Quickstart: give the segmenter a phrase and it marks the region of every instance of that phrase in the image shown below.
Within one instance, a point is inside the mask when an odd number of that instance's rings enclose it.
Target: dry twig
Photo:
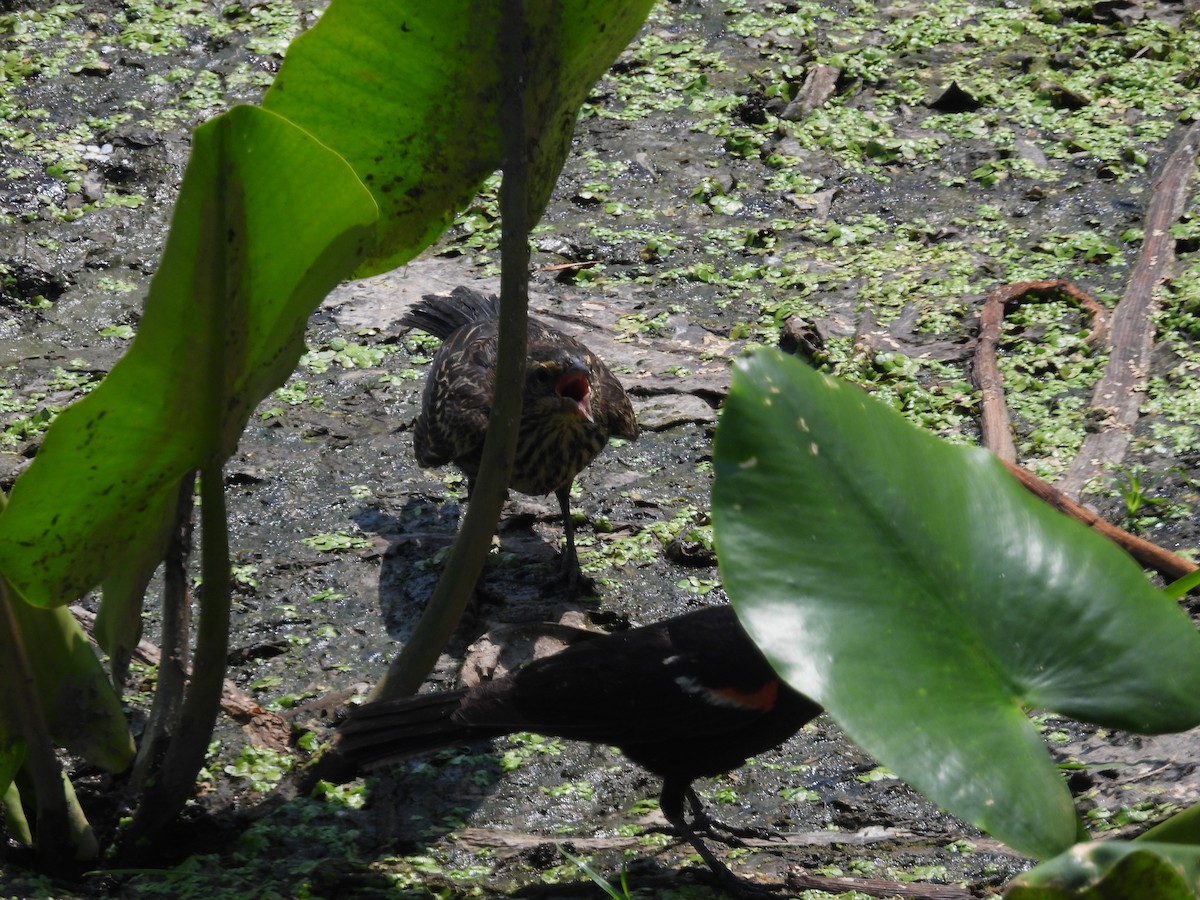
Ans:
[[[1119,545],[1144,567],[1154,570],[1169,581],[1174,581],[1196,570],[1197,565],[1172,552],[1109,523],[1092,511],[1085,508],[1051,485],[1016,464],[1002,460],[1010,471],[1024,487],[1060,511],[1070,516]]]
[[[1063,294],[1075,300],[1093,316],[1093,326],[1088,343],[1102,341],[1107,324],[1107,313],[1096,301],[1069,281],[1058,279],[1048,281],[1015,283],[997,288],[987,297],[981,317],[980,335],[972,374],[981,391],[982,444],[997,455],[1017,480],[1031,492],[1060,511],[1083,523],[1120,546],[1142,565],[1173,581],[1195,570],[1197,566],[1180,556],[1109,523],[1074,501],[1065,493],[1017,465],[1002,380],[997,367],[996,355],[1004,312],[1027,296],[1044,297]]]
[[[1105,417],[1100,430],[1087,435],[1079,452],[1058,483],[1059,490],[1077,499],[1087,484],[1100,475],[1104,468],[1122,460],[1145,395],[1153,344],[1153,314],[1157,307],[1155,291],[1170,275],[1174,260],[1174,240],[1168,231],[1181,215],[1200,140],[1200,120],[1192,125],[1155,180],[1146,217],[1142,249],[1125,293],[1113,313],[1110,357],[1105,373],[1095,389],[1091,406],[1103,412]]]

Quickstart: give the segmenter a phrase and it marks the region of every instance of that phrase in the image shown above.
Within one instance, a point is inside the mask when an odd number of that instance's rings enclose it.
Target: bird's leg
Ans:
[[[734,894],[745,894],[749,892],[761,892],[762,889],[738,878],[699,837],[687,821],[684,812],[684,802],[686,797],[695,814],[699,806],[699,800],[688,783],[665,778],[660,798],[660,809],[667,820],[681,837],[688,841],[711,870],[718,885]]]
[[[738,896],[761,897],[773,897],[779,888],[771,885],[758,885],[742,879],[735,875],[702,840],[691,825],[686,820],[684,813],[685,798],[693,813],[693,824],[698,824],[703,828],[711,828],[716,823],[708,817],[698,796],[689,782],[680,782],[665,778],[660,798],[660,808],[670,824],[691,844],[711,870],[718,887]]]
[[[569,594],[574,595],[580,593],[594,593],[594,585],[591,579],[584,575],[579,563],[575,543],[575,525],[570,509],[570,484],[554,492],[559,502],[564,526],[565,543],[561,558],[561,578]]]

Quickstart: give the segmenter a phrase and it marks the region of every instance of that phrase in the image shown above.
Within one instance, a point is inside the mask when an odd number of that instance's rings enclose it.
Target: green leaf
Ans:
[[[5,824],[11,839],[26,846],[31,846],[33,842],[32,830],[24,813],[20,793],[15,784],[11,783],[11,773],[6,781],[0,771],[0,784],[3,788],[3,794],[0,801],[4,808]]]
[[[1200,847],[1166,843],[1104,841],[1078,845],[1013,880],[1005,893],[1006,900],[1172,900],[1194,900],[1200,888]]]
[[[6,797],[3,801],[6,806],[12,806],[10,801],[15,800],[19,805],[19,794],[13,782],[24,760],[25,746],[23,741],[13,739],[9,733],[12,729],[11,724],[5,721],[9,714],[6,709],[0,708],[0,758],[0,792]]]
[[[1200,586],[1200,569],[1197,569],[1171,583],[1164,588],[1164,592],[1169,596],[1175,599],[1182,597],[1189,592]]]
[[[34,607],[10,594],[0,600],[9,604],[16,625],[14,638],[20,641],[33,678],[36,697],[55,743],[112,772],[122,772],[132,760],[135,748],[119,700],[85,633],[69,610],[64,607],[45,609]],[[12,748],[20,738],[14,716],[15,699],[0,705],[0,748]],[[5,690],[18,690],[11,683]]]
[[[997,836],[1018,850],[1045,857],[1061,852],[1076,839],[1077,820],[1068,792],[1022,706],[1040,707],[1097,723],[1143,732],[1184,730],[1200,722],[1200,638],[1185,614],[1151,585],[1123,551],[1029,495],[987,451],[951,446],[921,431],[856,388],[773,352],[761,352],[738,362],[716,438],[713,517],[724,584],[749,632],[792,686],[823,703],[854,741],[944,808]]]
[[[376,215],[375,205],[344,161],[279,116],[251,107],[238,107],[198,128],[161,264],[152,281],[138,333],[129,350],[94,391],[61,413],[49,430],[35,460],[14,485],[7,509],[0,516],[0,568],[28,601],[40,605],[68,603],[126,564],[135,542],[151,542],[170,519],[162,511],[183,474],[210,461],[222,461],[233,451],[253,406],[288,377],[300,356],[305,320],[322,297],[358,263]]]
[[[357,272],[359,276],[386,271],[406,262],[438,237],[487,176],[502,167],[501,82],[498,45],[504,4],[459,0],[335,0],[312,29],[294,41],[263,105],[302,126],[349,161],[382,210],[375,247]],[[540,216],[568,150],[578,109],[595,82],[634,35],[653,4],[650,0],[531,0],[525,4],[531,70],[522,78],[528,96],[526,129],[534,183],[530,207],[533,220]]]

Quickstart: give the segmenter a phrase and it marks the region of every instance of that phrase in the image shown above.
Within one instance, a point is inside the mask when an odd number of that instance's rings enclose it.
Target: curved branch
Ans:
[[[1017,456],[1011,432],[1011,426],[1003,391],[1003,380],[998,369],[996,358],[1005,311],[1019,304],[1027,296],[1042,298],[1064,295],[1074,300],[1092,316],[1092,330],[1087,341],[1091,345],[1103,340],[1108,326],[1108,312],[1103,306],[1067,279],[1012,283],[997,288],[987,295],[981,314],[979,338],[972,376],[981,393],[981,427],[983,444],[990,449],[1005,463],[1015,463]]]

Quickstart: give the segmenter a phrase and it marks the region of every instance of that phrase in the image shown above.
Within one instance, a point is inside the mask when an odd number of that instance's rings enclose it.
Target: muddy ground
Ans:
[[[574,616],[599,627],[646,622],[724,599],[706,539],[712,434],[731,359],[747,341],[775,343],[790,316],[802,317],[826,343],[820,359],[954,441],[979,439],[968,369],[981,297],[996,284],[1031,277],[1070,276],[1111,306],[1137,256],[1136,234],[1153,174],[1196,109],[1192,4],[1062,4],[1064,19],[1021,5],[728,2],[665,3],[595,91],[580,120],[575,148],[534,242],[533,311],[579,335],[608,361],[633,395],[644,435],[608,451],[580,477],[575,502],[584,564],[599,583],[596,597],[566,598],[551,588],[561,531],[553,498],[513,498],[476,599],[431,679],[433,688],[453,683],[468,647],[488,630]],[[433,250],[403,270],[338,288],[311,319],[308,356],[283,392],[265,402],[226,468],[238,588],[229,678],[256,700],[321,739],[330,725],[320,697],[372,684],[414,626],[460,518],[465,486],[457,474],[417,468],[409,442],[429,350],[395,323],[421,293],[496,285],[494,198],[483,196]],[[4,444],[0,476],[6,488],[36,451],[42,421],[111,367],[130,337],[162,244],[192,125],[233,102],[255,100],[279,62],[279,48],[316,17],[310,3],[144,5],[90,0],[45,11],[36,32],[17,5],[0,3],[10,76],[16,60],[51,59],[6,94],[0,245],[5,282],[0,318]],[[320,800],[294,801],[247,820],[273,783],[269,754],[249,762],[243,730],[225,720],[173,870],[52,883],[6,864],[0,883],[4,895],[490,896],[599,894],[556,849],[556,841],[646,896],[703,896],[706,879],[680,844],[655,833],[657,783],[606,748],[521,738],[428,758]],[[814,873],[960,886],[976,896],[994,892],[1031,862],[940,811],[881,769],[822,718],[774,752],[700,788],[720,817],[778,833],[729,855],[735,869],[779,884],[792,866]],[[1041,722],[1056,758],[1086,763],[1071,783],[1096,829],[1127,833],[1197,797],[1195,735],[1133,738],[1049,717]],[[1108,484],[1089,498],[1111,519],[1140,527],[1172,550],[1196,550],[1194,408],[1163,401],[1149,412],[1124,468],[1126,493]],[[1079,445],[1086,389],[1103,357],[1039,357],[1039,342],[1081,332],[1069,309],[1009,330],[1010,374],[1026,376],[1014,405],[1022,461],[1052,478]],[[1195,335],[1175,326],[1196,299],[1171,295],[1155,372],[1180,395],[1191,387]],[[1141,102],[1106,94],[1130,60],[1145,60],[1150,86]],[[986,18],[1005,9],[1030,24],[1020,41],[986,40]],[[1045,72],[1044,117],[1012,102],[1029,72]],[[818,61],[840,66],[828,96],[801,87]],[[1180,239],[1181,270],[1192,264],[1196,243]],[[798,94],[818,108],[815,117],[787,106]]]

